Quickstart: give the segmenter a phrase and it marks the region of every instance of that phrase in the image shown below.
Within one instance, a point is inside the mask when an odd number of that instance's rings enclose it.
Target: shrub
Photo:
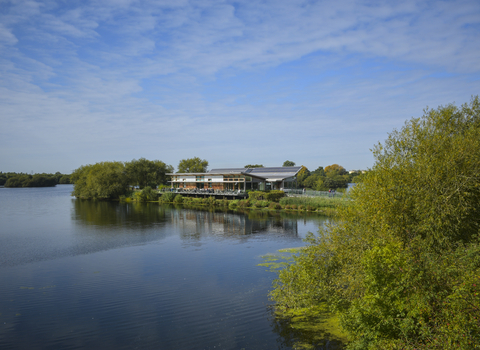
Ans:
[[[229,203],[229,201],[225,199],[219,199],[215,200],[215,205],[219,207],[228,207]]]
[[[269,207],[267,206],[271,203],[270,202],[266,200],[262,200],[258,202],[257,202],[261,208],[262,208]]]
[[[144,202],[149,201],[153,201],[157,200],[158,196],[158,193],[149,186],[147,186],[142,190],[135,193],[135,196],[138,201]]]
[[[177,194],[174,199],[173,202],[173,203],[178,204],[182,204],[184,199],[184,197],[182,195],[178,194]]]
[[[266,193],[262,191],[252,191],[248,193],[249,199],[256,200],[263,200],[265,199]]]
[[[299,211],[304,211],[305,210],[305,206],[303,205],[299,205],[298,208]]]
[[[297,210],[297,205],[296,204],[292,204],[291,207],[292,210]]]
[[[229,209],[234,209],[238,207],[239,200],[234,200],[230,201],[229,206],[228,204]]]
[[[241,200],[238,202],[238,206],[242,208],[248,208],[250,205],[250,200],[248,199],[244,199],[246,200]]]
[[[167,193],[163,193],[159,199],[160,202],[167,203],[171,203],[173,202],[176,195],[175,193],[171,192],[165,192]]]
[[[480,188],[479,184],[480,164],[480,101],[478,97],[460,108],[450,105],[433,110],[426,110],[423,117],[410,119],[400,130],[394,130],[383,144],[375,145],[373,152],[375,164],[351,192],[351,205],[340,207],[335,222],[319,229],[319,236],[307,236],[308,246],[295,255],[292,262],[281,269],[271,296],[277,302],[276,309],[305,317],[324,303],[340,317],[342,327],[349,335],[348,349],[476,349],[480,343],[480,301],[478,290],[480,282]],[[333,210],[325,206],[322,211]]]
[[[280,204],[275,202],[271,202],[268,207],[269,209],[274,210],[281,209],[281,205]]]
[[[193,197],[191,198],[190,199],[190,204],[197,205],[201,205],[205,204],[203,202],[203,198],[197,198]]]
[[[279,202],[281,198],[282,198],[285,196],[285,192],[278,190],[272,190],[272,191],[265,193],[267,194],[263,197],[267,200],[270,201]]]

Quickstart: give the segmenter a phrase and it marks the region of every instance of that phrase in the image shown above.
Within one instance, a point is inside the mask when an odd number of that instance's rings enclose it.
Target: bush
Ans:
[[[248,192],[249,199],[254,200],[264,200],[266,196],[266,193],[262,191],[250,191],[252,192]]]
[[[160,202],[165,203],[171,203],[173,202],[176,195],[175,193],[171,192],[164,192],[159,199]]]
[[[273,190],[268,192],[267,192],[264,197],[266,200],[270,201],[279,202],[281,198],[285,197],[285,192],[283,191],[277,190]]]
[[[182,195],[178,194],[177,194],[174,199],[173,202],[173,203],[178,204],[182,204],[184,199],[184,197]]]
[[[215,202],[215,206],[220,207],[228,207],[229,203],[229,201],[225,199],[216,199]]]
[[[248,199],[244,199],[246,200],[241,200],[238,202],[238,206],[241,208],[248,208],[250,205],[250,200]]]
[[[272,210],[276,210],[281,209],[281,205],[280,204],[275,202],[271,202],[268,207],[268,208]]]
[[[234,200],[230,201],[229,206],[228,204],[229,209],[236,209],[238,206],[239,200]]]
[[[277,303],[277,310],[300,314],[304,317],[324,303],[340,317],[342,328],[350,334],[347,349],[476,349],[480,343],[480,299],[478,291],[480,283],[480,188],[479,184],[480,164],[480,101],[477,97],[461,108],[450,105],[433,110],[426,110],[424,116],[407,121],[402,129],[391,133],[383,145],[379,143],[374,149],[375,165],[351,191],[352,204],[340,208],[335,223],[320,229],[318,236],[311,235],[306,239],[310,244],[294,256],[293,262],[280,270],[271,295]],[[313,209],[307,203],[307,210]]]
[[[156,201],[158,197],[158,193],[149,186],[147,186],[142,190],[138,192],[135,193],[135,196],[137,200],[142,202],[151,201]]]
[[[187,197],[185,198],[189,198],[189,203],[193,205],[203,205],[204,203],[203,198]],[[185,201],[184,202],[185,204]]]

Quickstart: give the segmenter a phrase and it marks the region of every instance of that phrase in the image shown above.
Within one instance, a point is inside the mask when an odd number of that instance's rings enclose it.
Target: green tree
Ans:
[[[70,184],[70,175],[63,175],[59,180],[58,184]]]
[[[54,187],[57,183],[56,178],[51,174],[36,174],[32,175],[24,174],[14,174],[9,177],[5,184],[5,187]]]
[[[81,166],[72,173],[70,177],[74,184],[74,191],[71,193],[78,198],[93,199],[117,199],[128,192],[129,184],[128,178],[124,163],[113,161],[111,162],[102,162],[90,165]]]
[[[324,175],[325,177],[325,172],[323,167],[321,166],[320,166],[314,171],[312,172],[315,174],[317,174],[323,177]]]
[[[297,180],[298,186],[303,187],[304,185],[305,187],[304,182],[310,175],[310,172],[307,167],[306,167],[302,165],[301,169],[300,170],[297,174]]]
[[[343,175],[348,174],[348,173],[345,168],[337,164],[333,164],[328,166],[324,169],[326,175],[331,172],[335,172],[339,175]]]
[[[208,164],[208,160],[203,160],[198,157],[193,157],[195,158],[183,159],[179,162],[178,169],[177,173],[203,173],[207,171]]]
[[[147,186],[151,186],[156,187],[162,184],[167,184],[168,179],[167,178],[166,173],[172,173],[174,169],[172,166],[168,165],[161,161],[157,160],[151,161],[144,158],[141,158],[137,160],[135,159],[130,162],[126,163],[126,168],[127,174],[129,178],[130,183],[134,185],[138,185],[140,189],[142,189]]]
[[[157,191],[156,191],[149,186],[144,187],[142,190],[135,193],[135,195],[138,201],[142,202],[151,201],[155,201],[158,199],[158,195]]]
[[[312,173],[311,175],[306,178],[303,182],[303,185],[307,188],[316,189],[316,185],[319,180],[323,180],[324,177],[323,177],[318,174]]]
[[[261,164],[247,164],[249,165],[245,165],[244,168],[254,168],[265,167]]]
[[[286,167],[295,166],[295,162],[287,160],[283,163],[283,167]]]
[[[480,301],[478,290],[480,278],[480,103],[477,97],[460,108],[452,105],[425,111],[423,117],[409,120],[401,130],[394,130],[384,143],[374,146],[375,164],[352,190],[352,205],[341,208],[335,224],[320,230],[318,236],[308,236],[309,245],[298,253],[293,262],[280,272],[271,295],[277,303],[278,310],[288,314],[310,314],[325,304],[340,317],[342,326],[352,337],[347,349],[472,349],[480,345]]]

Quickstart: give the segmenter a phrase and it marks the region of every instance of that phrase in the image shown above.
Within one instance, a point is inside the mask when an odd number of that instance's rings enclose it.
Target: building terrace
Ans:
[[[169,173],[171,188],[177,191],[208,193],[222,192],[239,193],[249,190],[273,190],[292,189],[297,187],[297,175],[301,167],[272,167],[250,168],[227,168],[213,169],[204,173]]]

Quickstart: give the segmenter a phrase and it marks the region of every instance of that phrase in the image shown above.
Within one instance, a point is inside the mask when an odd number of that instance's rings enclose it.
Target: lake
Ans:
[[[59,185],[52,188],[0,188],[0,349],[274,349],[291,349],[292,342],[272,316],[268,294],[275,275],[256,265],[262,262],[262,256],[286,248],[303,246],[302,240],[309,231],[316,232],[326,219],[318,216],[300,216],[291,214],[250,212],[246,214],[240,213],[176,208],[155,203],[121,203],[78,200],[70,196],[73,185]]]

